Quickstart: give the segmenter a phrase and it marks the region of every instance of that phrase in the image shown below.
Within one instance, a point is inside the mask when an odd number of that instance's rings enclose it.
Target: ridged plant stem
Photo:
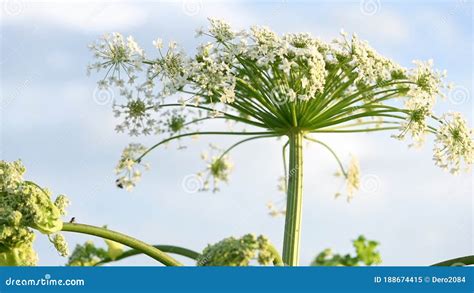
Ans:
[[[298,130],[290,133],[289,135],[289,165],[287,177],[288,183],[287,200],[287,204],[285,220],[285,225],[283,249],[283,261],[285,265],[292,266],[297,266],[299,262],[299,255],[301,232],[302,206],[302,194],[303,172],[303,133]]]

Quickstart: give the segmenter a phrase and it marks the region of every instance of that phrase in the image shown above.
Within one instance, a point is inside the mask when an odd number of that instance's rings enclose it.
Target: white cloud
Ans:
[[[66,3],[62,2],[61,5],[53,2],[39,3],[28,2],[19,10],[15,13],[5,13],[4,21],[8,24],[23,24],[26,22],[32,22],[36,24],[46,23],[85,31],[117,30],[139,26],[143,24],[147,19],[147,11],[140,6],[123,3],[118,3],[110,1],[100,3],[98,2],[89,2],[83,3],[75,1]]]

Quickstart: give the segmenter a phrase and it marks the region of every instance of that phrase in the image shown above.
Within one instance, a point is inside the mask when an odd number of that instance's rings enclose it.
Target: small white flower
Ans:
[[[220,98],[220,101],[224,103],[233,103],[235,100],[235,95],[234,86],[230,86],[232,87],[225,88],[224,87],[223,92]]]
[[[199,27],[201,28],[196,29],[195,37],[200,37],[204,35],[204,31],[205,32],[203,27]]]
[[[302,88],[306,88],[309,84],[309,80],[305,77],[304,76],[301,80],[301,84]]]
[[[163,47],[163,43],[162,39],[159,38],[157,39],[152,43],[154,47],[158,49],[162,49]]]
[[[292,61],[287,60],[289,59],[284,58],[279,66],[280,71],[281,70],[285,73],[289,75],[291,70],[291,68],[295,63]]]

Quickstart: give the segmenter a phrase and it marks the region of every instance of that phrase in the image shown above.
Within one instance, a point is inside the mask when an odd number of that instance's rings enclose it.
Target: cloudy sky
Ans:
[[[205,168],[199,156],[211,142],[224,147],[232,143],[233,139],[209,137],[182,142],[189,147],[180,151],[175,144],[158,150],[148,158],[152,167],[132,194],[115,188],[113,169],[124,146],[133,141],[149,145],[159,141],[158,137],[131,137],[113,132],[116,121],[110,109],[114,96],[97,97],[96,77],[86,77],[86,66],[92,59],[86,46],[104,33],[116,31],[133,37],[149,51],[153,39],[176,40],[189,51],[199,43],[194,37],[195,28],[207,25],[206,17],[223,18],[239,29],[254,25],[266,25],[278,32],[309,32],[327,41],[337,36],[341,28],[365,38],[380,52],[409,67],[413,59],[434,59],[436,67],[448,70],[449,80],[457,85],[446,101],[439,104],[437,112],[451,110],[463,112],[472,126],[472,1],[428,1],[341,1],[337,2],[241,1],[226,2],[188,1],[175,2],[133,1],[78,2],[5,0],[1,4],[1,55],[0,153],[3,160],[11,161],[21,158],[28,169],[27,178],[60,193],[68,194],[72,202],[68,213],[82,223],[104,225],[151,243],[180,245],[200,251],[207,245],[229,236],[240,236],[247,233],[266,234],[277,247],[281,247],[284,219],[269,217],[266,205],[268,201],[281,202],[285,198],[276,190],[277,178],[282,175],[281,150],[282,141],[273,140],[249,142],[231,153],[235,168],[228,186],[224,185],[219,193],[187,193],[182,186],[183,178]],[[421,149],[409,149],[406,143],[391,139],[389,133],[320,136],[348,161],[352,153],[360,159],[362,174],[362,188],[351,203],[333,197],[335,193],[343,190],[343,183],[332,175],[338,166],[326,150],[316,146],[306,146],[304,207],[301,264],[309,264],[317,253],[328,247],[342,253],[352,252],[351,240],[362,234],[381,243],[380,249],[385,265],[425,265],[449,258],[473,253],[472,206],[472,173],[453,176],[435,167],[432,161],[432,139]],[[44,236],[38,236],[36,243],[41,265],[62,265],[66,260],[57,255]],[[120,262],[121,265],[155,264],[144,256]],[[81,235],[66,234],[70,246],[94,238]],[[222,127],[216,123],[209,127]]]

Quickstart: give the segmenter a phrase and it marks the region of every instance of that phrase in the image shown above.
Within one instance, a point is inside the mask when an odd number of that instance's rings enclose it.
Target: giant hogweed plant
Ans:
[[[124,98],[114,101],[113,111],[121,120],[115,130],[133,135],[155,135],[164,137],[150,148],[134,143],[125,148],[117,166],[117,186],[131,190],[140,178],[142,169],[149,166],[143,161],[150,152],[169,142],[199,135],[233,136],[243,138],[216,155],[204,158],[208,166],[199,174],[203,179],[203,188],[217,190],[219,182],[228,180],[232,166],[228,153],[240,144],[263,138],[285,138],[282,148],[286,175],[283,186],[287,193],[282,258],[266,239],[247,235],[239,239],[227,238],[204,251],[198,263],[212,265],[247,265],[249,259],[256,258],[260,264],[298,265],[302,214],[304,141],[314,142],[328,149],[338,162],[341,174],[346,178],[349,198],[359,187],[359,168],[355,158],[346,169],[336,154],[317,134],[389,131],[397,139],[409,139],[412,146],[422,146],[426,133],[435,136],[433,159],[436,165],[455,174],[471,167],[473,160],[472,130],[458,112],[437,116],[433,111],[435,103],[442,98],[447,87],[444,82],[445,74],[433,68],[433,62],[414,61],[414,68],[406,68],[382,56],[355,35],[350,37],[344,33],[329,44],[304,33],[279,35],[264,27],[253,27],[248,31],[236,31],[223,21],[210,19],[210,28],[196,33],[207,41],[198,46],[194,54],[188,55],[172,41],[165,50],[160,38],[152,43],[156,48],[155,57],[148,57],[131,36],[125,39],[118,33],[109,34],[90,46],[97,61],[88,68],[103,72],[99,84],[100,88],[116,87]],[[200,255],[181,247],[161,245],[152,246],[126,235],[101,227],[72,223],[63,223],[59,220],[65,205],[63,197],[52,203],[48,191],[22,180],[22,166],[2,161],[0,217],[0,264],[33,264],[32,228],[47,234],[61,253],[65,252],[65,240],[56,232],[63,231],[82,233],[107,239],[111,253],[95,249],[89,243],[78,247],[72,260],[80,264],[119,258],[117,244],[131,247],[122,254],[144,253],[166,265],[181,265],[166,252],[199,259]],[[217,118],[242,126],[238,130],[198,130]],[[472,263],[473,256],[462,258],[465,263]],[[46,230],[42,225],[43,221],[51,222]],[[448,266],[456,259],[440,263]],[[327,262],[325,255],[318,261]],[[42,197],[41,203],[34,199]],[[12,181],[16,187],[11,190]]]
[[[444,98],[447,87],[444,81],[446,73],[434,69],[432,61],[414,61],[414,68],[406,68],[379,54],[356,35],[349,36],[344,32],[329,44],[304,33],[278,35],[266,27],[253,27],[248,31],[236,31],[223,21],[210,19],[210,28],[198,30],[197,35],[206,40],[189,56],[172,41],[166,49],[160,39],[153,42],[156,49],[152,57],[148,57],[131,36],[125,39],[118,33],[106,35],[91,47],[97,60],[88,69],[105,72],[99,83],[100,87],[116,86],[124,98],[114,104],[114,114],[123,120],[116,126],[119,132],[126,131],[132,136],[166,133],[165,138],[149,148],[135,143],[126,148],[117,169],[119,186],[132,190],[141,175],[140,166],[147,155],[158,147],[168,142],[190,136],[203,135],[230,135],[245,137],[209,160],[206,174],[202,174],[205,190],[212,183],[227,181],[231,165],[228,158],[229,151],[243,143],[258,139],[281,137],[287,139],[283,146],[283,157],[289,161],[286,171],[285,188],[287,192],[283,249],[282,259],[286,265],[298,265],[302,216],[304,140],[314,142],[330,150],[339,163],[342,175],[347,179],[347,189],[349,198],[359,187],[359,166],[354,159],[347,170],[331,148],[317,136],[322,133],[344,133],[386,131],[399,140],[410,139],[413,146],[421,146],[427,134],[435,135],[434,160],[436,165],[455,174],[470,167],[473,161],[473,148],[472,131],[459,113],[435,114],[433,109],[437,100]],[[208,120],[223,119],[252,129],[225,131],[196,129]]]

